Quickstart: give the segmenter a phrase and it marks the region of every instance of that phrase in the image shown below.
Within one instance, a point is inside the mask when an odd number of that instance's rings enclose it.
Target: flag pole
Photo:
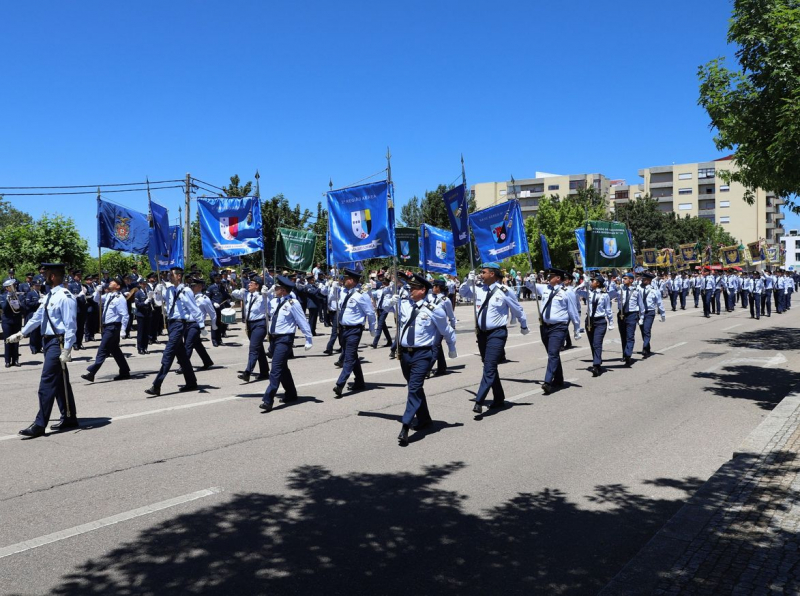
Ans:
[[[461,155],[462,183],[464,190],[462,197],[462,208],[467,215],[467,219],[469,223],[469,214],[467,198],[467,185],[465,171],[465,161],[464,163],[463,152]],[[468,227],[467,231],[468,235],[468,249],[470,260],[471,272],[475,270],[473,250],[472,235],[471,229],[468,222]],[[477,337],[478,326],[477,309],[475,297],[476,293],[476,282],[473,288],[473,307],[474,325]]]
[[[98,272],[99,276],[102,276],[102,255],[101,248],[99,240],[99,233],[98,235]],[[102,309],[100,303],[98,303],[98,310],[99,330],[102,335],[102,327],[103,323],[102,318]],[[98,187],[97,190],[98,216],[99,220],[99,208],[101,199],[100,196],[100,187]],[[103,291],[102,293],[102,277],[100,277],[100,285],[101,289],[100,296],[102,302]]]
[[[262,271],[262,280],[266,280],[265,250],[264,236],[263,225],[263,220],[262,222],[262,253],[261,257]],[[258,200],[258,206],[261,210],[260,193],[260,186],[259,182],[260,176],[258,169],[255,174],[256,184],[256,196]]]
[[[387,193],[393,205],[393,196],[390,148],[387,145],[387,152],[386,156],[387,162]],[[398,275],[397,247],[396,246],[392,256],[393,270],[393,295],[398,296],[398,285],[397,281]],[[399,354],[399,343],[400,339],[399,334],[400,320],[399,316],[400,310],[399,300],[394,310],[395,320],[395,346]],[[397,241],[395,231],[395,246]],[[381,330],[376,330],[379,334]]]
[[[155,228],[155,222],[152,216],[151,201],[151,197],[149,183],[149,177],[147,179],[148,209],[151,223]],[[156,264],[157,280],[156,285],[161,284],[160,265],[160,255],[158,254],[158,250],[156,250],[156,258],[155,260]],[[166,313],[162,303],[162,319],[164,328],[168,328],[166,320]],[[155,292],[155,285],[154,290]]]
[[[544,323],[542,318],[540,302],[538,296],[538,292],[536,289],[536,276],[534,276],[534,300],[537,308],[537,312],[540,324]],[[513,200],[518,203],[515,180],[512,174],[511,179],[513,195]],[[527,254],[529,265],[529,275],[534,273],[534,270],[530,253],[530,245]],[[525,232],[526,237],[527,239],[527,233]]]

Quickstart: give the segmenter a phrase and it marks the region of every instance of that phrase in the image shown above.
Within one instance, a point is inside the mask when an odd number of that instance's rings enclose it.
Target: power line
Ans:
[[[126,183],[104,184],[78,185],[56,186],[30,186],[8,187],[0,187],[0,190],[39,190],[62,189],[90,188],[105,187],[138,186],[144,186],[148,183],[146,182]],[[181,180],[166,180],[164,181],[151,181],[150,184],[163,184],[177,182],[184,182]]]
[[[97,195],[96,189],[91,191],[50,192],[30,193],[0,193],[3,197],[10,196],[45,196],[68,195]],[[144,187],[145,188],[129,189],[115,189],[101,190],[102,193],[142,192],[147,192],[148,188]],[[178,186],[166,186],[149,189],[152,190],[177,189],[175,188],[185,189],[184,185]],[[81,189],[85,187],[77,187]]]
[[[191,180],[194,181],[199,182],[204,185],[207,186],[211,187],[223,192],[223,193],[227,193],[225,189],[204,181],[197,178],[192,177]]]

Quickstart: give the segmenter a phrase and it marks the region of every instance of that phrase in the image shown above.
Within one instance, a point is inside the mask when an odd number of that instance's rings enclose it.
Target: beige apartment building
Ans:
[[[561,175],[537,172],[534,178],[515,180],[512,187],[512,181],[480,183],[473,185],[471,190],[476,202],[477,209],[483,209],[515,197],[519,200],[524,217],[535,215],[538,209],[539,199],[552,195],[567,196],[571,194],[576,194],[578,190],[593,186],[604,196],[608,196],[611,182],[607,177],[601,174],[589,174]]]
[[[648,194],[659,202],[659,209],[666,212],[672,211],[682,216],[689,215],[708,219],[721,226],[735,238],[745,244],[763,238],[770,244],[777,244],[784,231],[782,227],[783,215],[781,211],[783,201],[770,192],[758,188],[754,205],[749,205],[743,199],[745,188],[738,183],[726,184],[716,175],[721,170],[736,170],[736,164],[728,157],[713,161],[652,167],[639,170],[639,175],[644,179],[642,183],[634,185],[617,185],[610,188],[611,207]]]

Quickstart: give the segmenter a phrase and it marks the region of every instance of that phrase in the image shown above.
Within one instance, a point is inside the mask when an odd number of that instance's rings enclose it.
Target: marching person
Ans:
[[[753,287],[750,297],[750,308],[751,318],[761,319],[761,298],[764,291],[764,283],[758,271],[754,271],[752,283]]]
[[[641,294],[638,288],[633,287],[634,274],[629,272],[622,276],[623,285],[616,293],[618,309],[617,315],[620,335],[623,351],[623,358],[626,366],[631,366],[633,362],[632,356],[635,344],[636,327],[637,319],[640,325],[644,323],[643,315],[644,307]]]
[[[603,341],[607,330],[614,330],[613,313],[609,294],[604,290],[605,279],[598,273],[591,280],[586,282],[584,288],[579,289],[578,293],[582,294],[586,299],[587,305],[587,314],[585,322],[585,327],[590,344],[593,359],[592,366],[593,378],[602,375],[602,357]]]
[[[152,295],[148,295],[148,280],[143,278],[140,282],[140,287],[135,293],[134,298],[137,327],[137,351],[139,355],[144,355],[149,354],[148,347],[148,343],[151,327],[151,317],[153,312],[152,303]]]
[[[164,328],[163,297],[161,293],[154,291],[159,281],[157,274],[150,272],[147,277],[147,285],[148,297],[152,296],[152,300],[151,304],[152,308],[150,323],[149,338],[149,346],[158,343],[158,338]]]
[[[298,301],[290,296],[296,284],[282,274],[275,277],[274,296],[267,304],[267,312],[269,316],[269,330],[270,352],[272,356],[272,365],[269,375],[269,384],[265,391],[260,408],[267,413],[272,410],[275,397],[281,384],[284,389],[283,403],[297,401],[298,395],[288,364],[288,360],[294,357],[293,344],[296,331],[299,327],[306,340],[304,348],[307,352],[313,346],[313,334]]]
[[[772,298],[775,279],[770,270],[767,270],[763,278],[764,284],[764,290],[761,301],[761,312],[767,317],[771,317],[772,303]]]
[[[408,445],[408,434],[412,421],[416,417],[417,421],[416,430],[420,430],[430,425],[432,421],[428,408],[424,387],[426,377],[434,362],[433,347],[437,340],[445,339],[449,349],[449,357],[454,360],[457,356],[455,331],[448,323],[445,309],[426,300],[427,293],[433,285],[423,277],[416,274],[409,280],[410,298],[401,300],[399,296],[391,300],[394,306],[399,306],[399,348],[401,369],[408,385],[407,402],[402,419],[402,427],[398,439],[400,445]]]
[[[130,379],[130,368],[120,347],[120,339],[127,337],[126,329],[129,319],[128,305],[126,299],[120,292],[123,281],[119,278],[112,278],[108,286],[108,293],[101,295],[101,287],[96,288],[94,298],[95,302],[100,305],[102,316],[102,334],[95,361],[80,378],[93,382],[97,373],[109,355],[113,357],[119,369],[119,374],[114,377],[115,381]]]
[[[34,329],[39,328],[43,337],[44,359],[38,393],[39,399],[39,411],[33,424],[18,433],[24,437],[33,438],[43,436],[51,414],[54,401],[57,402],[61,415],[60,421],[51,426],[51,431],[60,431],[79,427],[73,395],[66,366],[71,359],[71,352],[76,339],[77,325],[77,306],[75,298],[63,286],[66,270],[65,264],[59,263],[43,263],[42,267],[44,272],[44,281],[50,288],[44,302],[21,331],[7,338],[7,343],[18,343],[22,337],[29,335]]]
[[[330,323],[330,336],[323,354],[332,355],[335,343],[339,339],[338,326],[338,309],[339,283],[336,279],[332,278],[327,282],[323,292],[326,298],[326,306]]]
[[[74,348],[76,350],[82,350],[85,333],[88,307],[86,299],[86,288],[82,282],[82,277],[83,273],[79,268],[71,271],[71,280],[68,285],[68,288],[77,301],[77,327],[76,342]]]
[[[390,284],[384,278],[383,282],[379,281],[376,282],[376,289],[371,292],[373,297],[377,319],[377,325],[378,333],[376,333],[371,346],[373,349],[377,349],[381,334],[385,335],[386,341],[383,347],[391,347],[393,340],[386,321],[389,315],[392,311],[391,301],[392,295],[392,289]]]
[[[703,303],[704,317],[709,319],[711,313],[713,298],[715,284],[715,280],[710,269],[704,268],[702,272],[702,284],[701,289]]]
[[[498,366],[503,359],[508,335],[507,327],[510,313],[514,313],[520,322],[520,333],[527,336],[529,330],[525,313],[517,299],[516,294],[500,283],[503,278],[500,264],[496,262],[482,263],[480,274],[483,286],[476,287],[476,277],[474,272],[469,273],[467,282],[458,289],[463,298],[475,301],[475,306],[478,310],[476,331],[479,350],[483,363],[483,374],[474,402],[473,412],[480,416],[484,402],[491,388],[493,399],[490,409],[502,408],[506,399],[499,375]]]
[[[268,289],[264,287],[262,278],[256,276],[250,279],[247,290],[237,289],[231,292],[232,297],[243,302],[243,316],[246,327],[246,333],[249,340],[249,347],[248,362],[244,371],[237,376],[247,384],[257,363],[259,367],[259,380],[267,379],[269,374],[269,365],[264,347],[264,342],[267,334],[266,319],[266,296]]]
[[[3,282],[3,291],[0,295],[0,306],[3,336],[7,338],[19,332],[22,328],[25,309],[25,304],[22,296],[18,294],[15,288],[16,279],[8,279]],[[5,365],[6,369],[12,366],[19,367],[19,347],[18,343],[6,343],[4,353]]]
[[[97,285],[94,274],[89,274],[84,277],[86,289],[86,321],[84,341],[88,343],[95,341],[95,336],[99,330],[99,322],[100,313],[98,305],[94,301],[94,296]]]
[[[228,308],[231,297],[227,289],[227,284],[222,283],[222,274],[218,271],[212,271],[211,274],[212,283],[207,287],[206,294],[210,299],[215,310],[217,323],[216,330],[212,329],[212,345],[217,346],[222,345],[222,335],[227,329],[227,324],[222,323],[222,316],[221,312],[223,308]]]
[[[37,276],[31,281],[31,288],[26,294],[24,298],[25,311],[24,323],[27,324],[34,315],[39,306],[44,302],[44,298],[40,293],[42,283]],[[32,354],[37,354],[42,352],[42,337],[40,328],[36,327],[29,333],[29,347]]]
[[[150,398],[159,396],[163,382],[168,374],[173,362],[177,358],[185,380],[185,385],[179,387],[178,392],[186,392],[198,389],[197,380],[187,354],[184,342],[184,336],[186,327],[197,321],[200,316],[193,294],[183,283],[184,268],[173,266],[169,272],[171,286],[167,287],[163,284],[158,284],[153,292],[161,294],[167,313],[168,339],[162,355],[161,366],[152,386],[144,391]],[[201,335],[206,331],[201,324]]]
[[[184,344],[189,362],[195,350],[199,355],[202,362],[201,370],[209,370],[214,364],[202,342],[201,332],[205,325],[205,317],[209,315],[212,334],[217,328],[216,313],[210,298],[203,293],[205,286],[204,280],[198,277],[190,280],[191,288],[198,309],[198,313],[194,321],[184,327]],[[183,369],[179,368],[175,374],[183,374]]]
[[[446,280],[441,279],[433,281],[432,294],[432,304],[438,308],[444,310],[445,316],[451,328],[455,330],[457,322],[453,311],[452,304],[448,296],[448,286]],[[427,377],[440,376],[447,374],[447,362],[441,346],[444,336],[437,332],[432,348],[432,352],[431,367]],[[436,371],[434,373],[434,367],[436,367]]]
[[[660,291],[650,287],[650,283],[654,277],[653,273],[647,272],[642,273],[642,284],[640,290],[642,298],[643,310],[643,314],[639,319],[639,327],[643,342],[642,354],[644,358],[649,358],[651,354],[651,331],[655,316],[657,311],[660,316],[661,323],[665,321],[665,311]]]
[[[364,390],[366,386],[358,354],[358,349],[365,326],[369,329],[370,334],[374,335],[376,316],[369,296],[361,290],[360,281],[361,273],[348,268],[343,268],[344,284],[339,290],[339,305],[338,324],[343,361],[341,373],[333,389],[337,399],[342,397],[345,384],[351,373],[354,375],[354,382],[348,387],[351,391],[356,392]]]
[[[561,347],[564,343],[568,330],[568,323],[572,322],[575,332],[574,340],[580,339],[580,318],[575,306],[575,300],[567,294],[562,282],[568,277],[567,272],[556,268],[551,268],[546,271],[547,284],[532,284],[528,286],[536,296],[541,296],[540,336],[547,352],[548,360],[545,376],[542,388],[544,394],[549,395],[555,388],[563,386],[564,382],[563,370],[560,357]]]

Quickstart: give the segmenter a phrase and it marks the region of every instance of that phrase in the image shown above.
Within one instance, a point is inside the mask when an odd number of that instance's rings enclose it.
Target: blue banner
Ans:
[[[98,247],[111,249],[134,254],[147,254],[150,240],[150,229],[148,219],[146,215],[112,203],[98,199],[97,223]]]
[[[233,266],[237,265],[241,263],[240,257],[236,256],[230,256],[232,257],[227,257],[213,258],[211,259],[214,266],[218,268],[223,267]]]
[[[169,256],[159,256],[158,261],[158,268],[156,262],[156,252],[155,229],[150,229],[151,240],[148,253],[151,270],[156,271],[157,269],[166,270],[175,266],[180,267],[184,267],[183,246],[183,235],[181,226],[170,226],[168,234],[170,245]]]
[[[552,263],[549,252],[549,247],[546,238],[543,234],[540,234],[541,247],[542,251],[544,269],[552,269]]]
[[[521,211],[518,201],[512,200],[474,213],[469,216],[469,222],[475,237],[475,242],[481,262],[499,261],[518,254],[529,252],[527,238],[525,233]]]
[[[170,256],[170,251],[172,244],[168,213],[168,209],[152,201],[149,202],[154,234],[152,236],[151,244],[155,245],[150,252],[155,252],[162,258]]]
[[[263,249],[262,219],[259,199],[253,197],[245,198],[197,199],[203,257],[208,259],[216,257],[239,256],[253,253]]]
[[[327,202],[329,217],[329,248],[331,261],[338,264],[355,261],[361,261],[373,258],[394,257],[395,251],[394,214],[391,188],[387,181],[368,184],[327,192]]]
[[[585,232],[585,228],[581,227],[574,231],[577,242],[582,264],[585,265],[586,261],[586,251]],[[593,270],[597,270],[597,267],[584,267],[585,271]]]
[[[446,209],[454,237],[453,241],[454,247],[458,247],[467,244],[469,240],[468,211],[468,206],[464,184],[462,184],[444,193],[443,197]]]
[[[456,275],[455,248],[453,244],[454,233],[426,224],[422,224],[420,231],[420,257],[423,269],[427,272],[443,273],[452,275]]]

